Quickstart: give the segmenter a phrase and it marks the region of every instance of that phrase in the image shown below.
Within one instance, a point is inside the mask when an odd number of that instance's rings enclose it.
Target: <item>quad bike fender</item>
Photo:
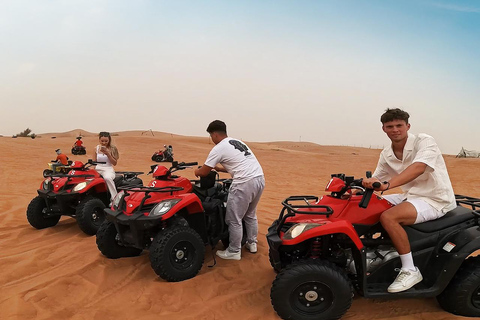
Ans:
[[[87,179],[87,186],[81,190],[79,190],[79,193],[86,193],[87,191],[94,190],[95,193],[100,193],[107,192],[108,189],[107,188],[106,182],[102,179],[96,179],[89,181]]]
[[[467,255],[467,256],[475,251],[480,249],[480,226],[473,226],[469,228],[464,229],[457,233],[450,235],[441,241],[438,248],[439,252],[447,253],[448,252],[454,254],[456,253],[460,255]]]
[[[180,198],[180,201],[171,208],[166,214],[162,216],[162,220],[166,220],[182,210],[186,210],[187,214],[193,214],[203,212],[203,207],[199,198],[193,192],[188,194],[184,194],[178,195],[174,198]]]
[[[302,233],[298,236],[293,239],[286,240],[288,239],[283,238],[283,245],[295,245],[303,242],[312,238],[326,235],[337,234],[344,234],[349,237],[358,249],[361,250],[364,246],[361,240],[355,230],[352,224],[344,220],[339,220],[337,221],[326,221],[325,224],[317,226]]]

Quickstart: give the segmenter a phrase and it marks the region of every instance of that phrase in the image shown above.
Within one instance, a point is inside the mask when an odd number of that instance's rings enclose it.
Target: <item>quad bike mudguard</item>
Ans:
[[[107,220],[113,222],[122,241],[123,241],[123,234],[128,230],[134,234],[133,240],[138,248],[143,248],[142,235],[145,231],[157,227],[174,216],[178,215],[189,223],[189,225],[196,226],[194,229],[198,232],[204,241],[206,241],[206,234],[203,208],[199,199],[195,194],[178,194],[168,198],[170,199],[175,198],[181,200],[176,204],[163,216],[151,216],[143,210],[135,210],[130,214],[126,214],[121,210],[113,210],[109,208],[104,209]]]

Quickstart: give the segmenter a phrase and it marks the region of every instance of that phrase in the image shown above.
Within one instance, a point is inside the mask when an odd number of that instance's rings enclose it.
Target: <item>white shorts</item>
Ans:
[[[384,195],[383,198],[384,198],[394,205],[396,205],[404,201],[411,203],[415,208],[417,212],[417,216],[414,224],[416,224],[428,221],[437,219],[446,214],[436,209],[429,204],[423,200],[419,199],[404,199],[404,195],[400,194],[392,194],[390,195]]]

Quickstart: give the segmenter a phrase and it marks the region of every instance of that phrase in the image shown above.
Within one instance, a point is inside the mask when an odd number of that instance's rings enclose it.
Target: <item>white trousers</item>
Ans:
[[[108,190],[110,194],[111,201],[114,201],[113,200],[117,194],[117,191],[114,183],[115,173],[113,167],[109,166],[103,166],[101,167],[97,165],[96,167],[96,171],[102,176],[105,181],[107,185]]]

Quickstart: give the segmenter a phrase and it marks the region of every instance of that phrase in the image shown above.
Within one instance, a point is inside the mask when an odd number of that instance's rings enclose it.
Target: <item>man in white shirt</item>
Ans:
[[[229,194],[227,202],[226,221],[229,231],[229,246],[224,250],[217,250],[216,255],[224,259],[241,260],[241,243],[243,234],[242,219],[245,224],[247,237],[246,248],[252,253],[257,253],[257,244],[258,224],[256,214],[256,208],[262,194],[265,184],[263,170],[255,156],[245,143],[239,140],[228,137],[225,123],[219,120],[215,120],[209,124],[207,131],[215,145],[209,154],[205,163],[201,168],[195,170],[196,177],[205,177],[214,169],[219,172],[227,172],[232,176],[233,180],[229,190]]]
[[[383,212],[380,218],[380,222],[389,235],[401,258],[402,267],[396,279],[388,288],[388,292],[393,293],[407,290],[424,279],[419,270],[414,264],[408,237],[402,225],[410,225],[440,218],[448,212],[456,207],[455,197],[443,157],[433,137],[425,134],[414,135],[407,132],[411,128],[408,122],[409,114],[401,109],[389,109],[381,116],[382,128],[393,143],[381,152],[377,167],[372,178],[363,180],[363,185],[371,189],[374,182],[382,182],[381,187],[375,190],[383,191],[397,187],[401,187],[403,193],[383,196],[395,206]]]

